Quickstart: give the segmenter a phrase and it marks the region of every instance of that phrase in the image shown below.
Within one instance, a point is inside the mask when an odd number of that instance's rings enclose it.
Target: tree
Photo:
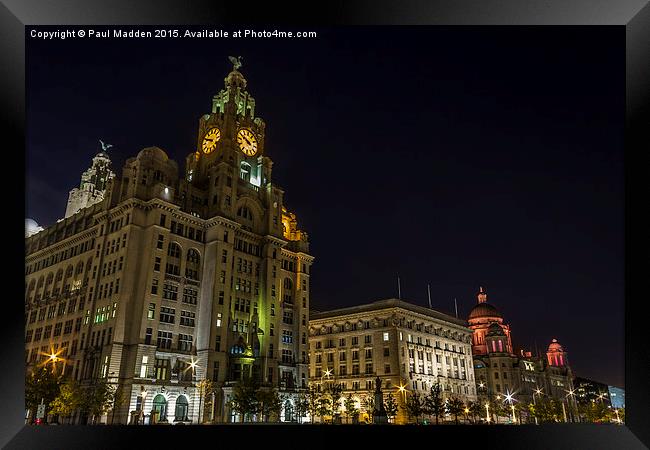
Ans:
[[[350,422],[350,418],[354,416],[359,414],[359,412],[356,406],[356,402],[351,393],[349,393],[345,399],[344,401],[344,405],[346,414],[348,420],[348,424]]]
[[[440,424],[439,423],[439,417],[443,417],[445,410],[445,406],[444,401],[442,397],[442,393],[440,384],[436,382],[430,389],[429,394],[425,397],[424,401],[425,405],[425,412],[430,415],[434,415],[436,425]]]
[[[212,403],[212,395],[215,391],[215,384],[213,381],[206,379],[201,379],[196,385],[196,387],[199,391],[199,415],[198,419],[199,423],[205,423],[206,411],[211,411],[214,406]]]
[[[476,422],[476,418],[481,416],[482,411],[481,404],[479,401],[469,401],[467,405],[468,408],[473,422]]]
[[[103,377],[92,381],[90,385],[82,387],[82,398],[79,406],[81,411],[92,418],[92,423],[95,424],[99,418],[109,410],[118,399],[116,397],[116,390],[115,386],[110,384]]]
[[[256,394],[257,410],[261,415],[264,422],[268,422],[272,417],[276,422],[279,418],[282,407],[282,401],[276,389],[272,389],[270,390],[258,390]]]
[[[302,424],[302,418],[306,415],[309,410],[309,393],[302,392],[298,395],[295,406],[296,411],[298,418],[298,422]]]
[[[51,402],[51,413],[59,416],[63,418],[70,418],[73,414],[80,406],[83,400],[83,393],[77,382],[73,380],[68,380],[60,386],[59,395]]]
[[[316,389],[315,385],[311,384],[306,396],[307,398],[307,410],[309,413],[311,422],[313,425],[315,416],[317,416],[319,412],[320,401],[322,394]]]
[[[415,392],[406,398],[405,409],[409,417],[415,417],[416,421],[416,424],[419,424],[419,418],[425,411],[425,405],[418,393]]]
[[[340,403],[341,398],[343,389],[341,383],[333,382],[335,383],[330,383],[326,389],[326,394],[329,396],[331,409],[330,414],[333,417],[339,413]]]
[[[388,393],[386,400],[384,403],[384,405],[387,415],[389,419],[394,420],[394,419],[397,414],[399,408],[397,402],[392,393]]]
[[[55,399],[59,395],[59,391],[61,382],[61,377],[55,373],[53,369],[47,365],[45,365],[39,368],[36,368],[26,375],[25,384],[25,400],[26,408],[32,412],[32,420],[35,418],[38,405],[42,402],[45,406],[46,412],[50,409],[50,405]]]
[[[503,415],[508,413],[507,412],[503,402],[501,399],[494,398],[490,403],[490,411],[494,416],[496,420],[495,421],[496,424],[499,424],[499,417],[505,416]]]
[[[449,399],[446,406],[446,410],[448,414],[453,415],[455,419],[455,423],[459,425],[458,416],[464,412],[465,406],[464,402],[460,399],[456,397],[452,397],[454,398]]]
[[[609,415],[610,411],[603,403],[599,402],[591,402],[581,406],[581,412],[585,417],[588,422],[595,423],[599,423],[609,421]]]
[[[228,404],[230,409],[241,417],[240,421],[245,422],[247,418],[256,413],[258,409],[257,394],[259,387],[258,383],[254,380],[250,378],[244,378],[244,379],[236,383],[233,389],[233,395]]]

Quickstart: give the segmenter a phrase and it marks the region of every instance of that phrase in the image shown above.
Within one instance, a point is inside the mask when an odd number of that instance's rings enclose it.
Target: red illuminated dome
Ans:
[[[557,351],[562,352],[564,351],[562,346],[560,345],[556,339],[552,339],[552,341],[548,348],[549,353],[550,352]]]
[[[477,293],[478,302],[472,309],[469,314],[468,320],[483,318],[487,318],[502,319],[502,316],[498,310],[492,305],[487,302],[487,294],[482,286],[480,288],[478,295]]]
[[[500,312],[492,305],[486,302],[477,304],[473,307],[469,314],[468,319],[485,318],[492,318],[490,317],[498,318],[502,318]]]

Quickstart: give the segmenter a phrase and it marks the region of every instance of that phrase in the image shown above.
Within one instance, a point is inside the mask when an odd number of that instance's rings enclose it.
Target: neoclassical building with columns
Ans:
[[[443,398],[457,397],[465,401],[476,400],[476,390],[471,350],[472,332],[465,321],[428,308],[397,299],[387,299],[366,304],[320,312],[311,312],[309,324],[310,377],[314,385],[324,388],[323,383],[339,383],[342,387],[344,396],[352,395],[363,418],[372,421],[372,412],[364,408],[365,400],[373,395],[376,377],[380,377],[385,398],[391,391],[400,408],[394,422],[402,424],[409,421],[404,408],[406,396],[416,393],[422,396],[427,395],[434,384],[440,383]]]
[[[295,420],[293,399],[308,383],[307,338],[311,264],[308,237],[284,203],[284,190],[272,181],[272,161],[265,153],[265,122],[255,114],[255,103],[235,58],[222,90],[212,97],[211,108],[198,120],[196,150],[185,157],[184,172],[160,147],[147,147],[125,161],[120,177],[112,173],[110,157],[104,148],[94,157],[92,166],[83,174],[81,185],[70,193],[65,218],[26,239],[25,305],[26,309],[26,363],[29,368],[43,363],[50,354],[57,354],[57,369],[84,385],[102,377],[119,388],[126,400],[102,421],[110,423],[169,423],[226,422],[239,419],[226,407],[234,384],[243,377],[254,376],[267,388],[277,388],[284,397],[282,420]],[[217,387],[211,399],[200,394],[200,380],[212,380]]]

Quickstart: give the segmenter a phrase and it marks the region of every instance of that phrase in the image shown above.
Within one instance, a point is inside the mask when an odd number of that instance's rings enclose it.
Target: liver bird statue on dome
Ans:
[[[101,145],[102,149],[102,152],[106,153],[107,152],[109,148],[110,148],[114,146],[112,144],[108,144],[104,143],[101,139],[99,141]]]
[[[230,61],[233,65],[233,70],[238,70],[242,65],[242,59],[244,59],[240,56],[236,57],[232,56],[228,56]]]

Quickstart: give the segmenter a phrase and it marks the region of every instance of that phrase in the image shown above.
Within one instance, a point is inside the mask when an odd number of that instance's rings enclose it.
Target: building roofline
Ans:
[[[394,298],[380,300],[373,302],[364,304],[317,312],[311,309],[309,320],[317,320],[336,317],[336,316],[357,314],[365,312],[376,311],[393,308],[401,308],[413,312],[425,315],[437,319],[453,323],[464,327],[468,327],[468,322],[462,319],[451,316],[442,312]]]

